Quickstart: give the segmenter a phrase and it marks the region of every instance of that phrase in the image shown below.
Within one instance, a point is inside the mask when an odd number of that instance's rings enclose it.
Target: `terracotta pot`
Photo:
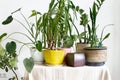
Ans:
[[[106,47],[98,48],[92,48],[89,47],[84,49],[85,50],[86,60],[86,64],[92,66],[100,66],[104,64],[107,58],[107,48]]]
[[[84,48],[89,47],[90,47],[90,44],[88,44],[76,43],[76,52],[80,52],[84,53]]]
[[[68,53],[66,56],[65,61],[68,66],[76,67],[85,65],[85,57],[84,53]]]
[[[43,50],[44,55],[45,63],[49,65],[61,65],[63,63],[64,57],[64,50],[49,50],[45,49],[47,50]]]

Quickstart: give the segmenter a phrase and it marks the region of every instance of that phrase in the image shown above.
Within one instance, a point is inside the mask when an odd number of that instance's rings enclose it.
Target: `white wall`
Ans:
[[[120,74],[119,67],[120,67],[119,60],[120,55],[119,52],[120,52],[119,49],[119,45],[120,41],[119,43],[120,35],[119,37],[120,31],[119,33],[119,28],[120,22],[119,24],[120,18],[119,19],[120,15],[119,17],[120,12],[119,9],[120,5],[120,1],[118,0],[106,0],[102,7],[98,16],[98,20],[96,21],[101,25],[99,26],[103,26],[109,24],[114,24],[114,26],[111,26],[107,28],[105,33],[110,32],[111,32],[111,35],[109,39],[105,41],[105,43],[104,44],[108,46],[108,59],[107,63],[106,63],[109,68],[112,75],[112,79],[115,80],[120,80],[119,75]],[[50,0],[44,0],[46,1],[40,0],[0,0],[0,34],[4,32],[10,33],[14,31],[19,31],[17,30],[24,32],[23,28],[19,27],[20,25],[15,22],[7,26],[5,26],[1,25],[1,22],[9,15],[10,15],[11,12],[21,7],[22,7],[23,13],[28,17],[30,13],[30,11],[34,9],[40,11],[40,12],[44,12],[46,11],[48,7],[48,2],[49,4]],[[75,3],[76,4],[80,6],[81,6],[84,10],[85,8],[87,13],[90,5],[91,6],[93,1],[95,0],[73,0]],[[29,50],[23,50],[21,55],[20,58],[19,62],[22,63],[22,59],[28,55],[29,54]],[[14,36],[16,39],[16,37],[19,38],[19,36]],[[22,70],[22,69],[23,68],[19,69]],[[5,40],[4,43],[6,42]],[[18,18],[20,18],[19,16]],[[21,67],[23,67],[22,65]],[[22,72],[21,73],[22,75]]]

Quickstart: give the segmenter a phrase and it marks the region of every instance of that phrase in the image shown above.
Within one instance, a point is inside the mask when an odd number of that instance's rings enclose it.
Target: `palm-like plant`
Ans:
[[[102,47],[102,42],[109,37],[110,33],[106,34],[103,38],[103,32],[105,28],[104,27],[101,34],[101,38],[99,39],[97,35],[97,27],[96,22],[97,16],[102,5],[105,0],[96,0],[98,1],[94,2],[92,8],[90,8],[90,17],[91,21],[91,25],[92,26],[88,25],[89,36],[91,36],[89,38],[91,46],[92,47]]]

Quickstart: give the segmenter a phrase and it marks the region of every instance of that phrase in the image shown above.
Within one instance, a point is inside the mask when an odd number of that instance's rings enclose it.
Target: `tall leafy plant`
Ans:
[[[62,44],[61,41],[64,41],[65,36],[63,35],[68,34],[70,37],[71,35],[71,27],[70,22],[71,16],[69,12],[70,8],[70,7],[74,7],[72,5],[72,1],[70,0],[51,0],[50,5],[49,3],[49,8],[47,12],[43,14],[42,20],[41,24],[42,22],[42,31],[43,35],[44,47],[46,47],[46,46],[50,49],[54,49],[58,47]],[[47,44],[49,45],[46,45]]]
[[[91,25],[92,26],[88,25],[88,29],[90,38],[89,37],[90,41],[91,47],[102,47],[102,42],[109,37],[110,33],[107,33],[103,38],[103,33],[105,28],[104,27],[101,34],[101,38],[99,39],[97,35],[97,27],[96,22],[97,16],[102,5],[105,0],[96,0],[98,1],[94,2],[92,8],[90,8],[90,17],[91,21]]]

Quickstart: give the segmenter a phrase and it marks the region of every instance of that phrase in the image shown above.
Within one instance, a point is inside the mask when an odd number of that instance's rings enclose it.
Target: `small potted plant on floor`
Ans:
[[[99,66],[104,64],[106,60],[107,54],[107,50],[106,52],[107,48],[108,47],[103,46],[102,43],[103,41],[109,37],[110,33],[107,33],[104,37],[103,33],[105,28],[103,28],[103,30],[101,32],[101,37],[99,38],[97,34],[97,28],[96,21],[98,13],[102,5],[105,0],[96,0],[98,1],[94,2],[92,8],[90,8],[90,13],[91,27],[89,24],[88,27],[89,34],[90,38],[89,36],[90,40],[89,38],[90,42],[90,47],[85,48],[86,60],[86,64],[92,66]]]

